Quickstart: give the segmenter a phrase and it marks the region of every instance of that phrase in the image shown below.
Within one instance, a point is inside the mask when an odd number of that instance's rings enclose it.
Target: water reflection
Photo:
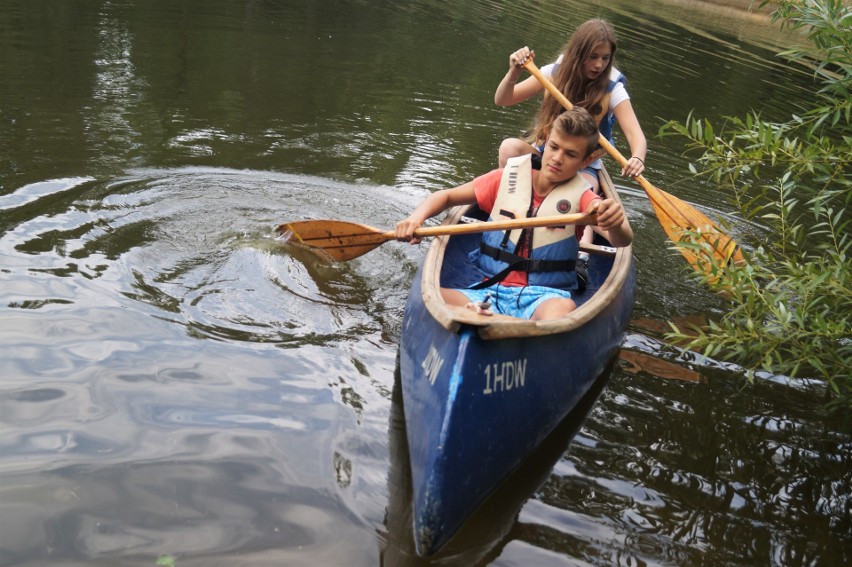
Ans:
[[[767,118],[783,118],[811,92],[810,76],[773,56],[791,39],[763,21],[682,1],[608,2],[371,2],[360,0],[176,3],[166,0],[98,0],[78,2],[7,0],[0,11],[0,204],[0,565],[152,565],[161,553],[177,557],[177,565],[359,565],[423,563],[411,555],[405,519],[405,480],[391,418],[395,363],[404,299],[424,249],[391,243],[347,264],[328,264],[276,242],[272,227],[289,219],[338,218],[388,228],[405,215],[432,189],[462,183],[494,166],[498,141],[528,126],[535,104],[496,109],[490,99],[512,49],[530,43],[544,61],[556,54],[572,28],[593,15],[612,19],[621,38],[620,55],[637,111],[651,142],[648,179],[714,217],[733,221],[732,235],[747,245],[766,240],[761,227],[740,223],[714,186],[688,177],[680,141],[651,137],[662,122],[696,112],[714,118],[758,108]],[[629,361],[618,364],[597,404],[563,456],[558,447],[543,466],[512,481],[526,489],[502,493],[445,559],[495,564],[849,564],[851,444],[841,425],[819,415],[820,385],[790,386],[783,377],[759,375],[753,387],[744,387],[742,369],[666,345],[655,328],[636,322],[624,344]],[[720,311],[725,303],[693,284],[667,242],[642,191],[618,179],[637,236],[638,318],[647,322]]]
[[[297,185],[286,190],[296,199],[303,190],[326,202],[320,191],[331,191],[328,199],[335,199],[334,188],[313,187],[301,180],[247,175],[248,182],[229,172],[194,175],[184,172],[157,172],[157,178],[135,177],[111,184],[112,195],[102,201],[78,200],[68,212],[26,220],[1,237],[5,265],[21,273],[40,272],[54,277],[41,280],[51,290],[47,296],[36,297],[30,281],[20,280],[19,285],[30,288],[23,301],[10,300],[8,306],[28,307],[74,303],[78,308],[86,305],[84,289],[97,295],[102,285],[116,288],[134,310],[151,306],[151,313],[186,326],[192,335],[261,342],[303,340],[313,343],[363,335],[384,310],[383,303],[375,303],[371,315],[365,318],[363,306],[374,301],[368,281],[353,264],[329,265],[308,252],[285,251],[272,238],[269,224],[256,222],[257,214],[282,221],[306,214],[304,206],[286,213],[287,194],[278,195],[277,186]],[[23,191],[15,193],[16,201],[27,193],[27,200],[7,207],[18,210],[35,199],[53,197],[71,189],[58,181],[47,184],[62,191]],[[224,211],[216,226],[210,224],[206,209],[194,207],[201,202]],[[367,275],[392,281],[406,275],[399,272]],[[253,190],[257,199],[251,208],[245,206],[244,195]],[[100,185],[90,183],[89,191],[101,191]]]
[[[384,367],[393,363],[395,315],[373,293],[378,284],[411,277],[399,265],[415,270],[418,248],[390,247],[383,254],[392,259],[367,266],[325,264],[312,255],[286,254],[272,237],[273,221],[322,213],[301,196],[307,193],[324,204],[339,198],[338,185],[324,180],[225,170],[142,171],[105,183],[99,181],[59,180],[17,192],[6,209],[19,212],[41,200],[53,211],[25,219],[0,237],[0,253],[10,285],[4,287],[3,368],[3,455],[16,455],[4,465],[3,506],[23,528],[3,530],[4,562],[55,557],[68,561],[119,555],[125,559],[171,553],[181,556],[294,546],[292,557],[320,557],[332,552],[323,544],[332,533],[358,539],[361,528],[345,512],[332,512],[341,496],[328,486],[327,464],[333,461],[337,488],[354,496],[353,509],[380,519],[374,485],[384,475],[386,422],[376,430],[388,393],[381,386]],[[32,486],[52,497],[37,508]],[[213,206],[219,211],[217,225],[208,220]],[[280,346],[294,351],[282,359]]]

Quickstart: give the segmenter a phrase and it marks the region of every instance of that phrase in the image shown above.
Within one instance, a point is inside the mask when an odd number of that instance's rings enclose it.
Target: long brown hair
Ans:
[[[615,33],[611,25],[604,20],[595,18],[587,21],[579,26],[563,49],[562,58],[553,80],[554,85],[575,105],[587,109],[594,117],[602,112],[601,101],[607,90],[617,45]],[[553,120],[565,110],[555,98],[546,93],[538,113],[529,140],[534,144],[546,139]],[[603,72],[593,81],[588,81],[583,74],[583,65],[595,47],[602,43],[609,43],[612,48],[612,56]]]

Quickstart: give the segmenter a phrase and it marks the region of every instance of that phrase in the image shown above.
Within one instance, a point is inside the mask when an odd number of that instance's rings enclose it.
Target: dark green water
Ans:
[[[673,255],[642,191],[626,181],[620,190],[635,230],[639,293],[623,356],[583,426],[571,423],[466,529],[445,555],[428,562],[413,557],[406,513],[405,451],[393,389],[400,324],[408,287],[426,248],[389,243],[352,263],[329,265],[274,242],[275,224],[300,218],[341,218],[389,228],[432,190],[461,183],[495,166],[499,141],[526,128],[537,102],[506,109],[493,106],[493,94],[512,50],[528,43],[543,63],[555,56],[571,29],[591,16],[612,20],[620,34],[619,62],[649,141],[648,180],[712,215],[733,222],[733,232],[747,247],[766,237],[760,227],[739,224],[715,187],[689,178],[681,140],[654,137],[662,122],[696,113],[716,120],[756,109],[782,120],[813,96],[809,75],[773,57],[792,40],[763,20],[696,3],[646,2],[348,1],[2,0],[0,15],[0,565],[154,565],[160,555],[171,555],[179,567],[222,565],[843,565],[852,561],[852,444],[838,426],[820,417],[821,393],[766,375],[746,387],[741,369],[678,351],[659,340],[666,319],[718,313],[725,304],[691,282],[678,255]]]

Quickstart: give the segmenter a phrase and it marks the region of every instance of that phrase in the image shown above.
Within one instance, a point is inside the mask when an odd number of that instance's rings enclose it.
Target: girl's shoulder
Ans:
[[[553,63],[546,64],[541,68],[541,72],[547,77],[553,77],[556,73],[560,64],[562,63],[564,55],[560,55]]]

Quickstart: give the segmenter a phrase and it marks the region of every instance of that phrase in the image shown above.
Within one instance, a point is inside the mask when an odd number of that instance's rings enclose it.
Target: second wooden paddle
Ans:
[[[644,176],[640,175],[634,178],[641,186],[651,202],[657,217],[668,237],[673,241],[681,244],[677,248],[694,269],[713,275],[714,266],[724,266],[731,262],[743,265],[746,261],[739,246],[729,235],[725,233],[710,219],[692,206],[676,197],[657,188],[647,181]],[[541,72],[531,59],[522,65],[541,83],[551,96],[553,96],[567,109],[573,108],[572,103]],[[603,135],[599,135],[599,144],[623,167],[628,161]],[[698,234],[698,242],[693,241],[689,233]],[[712,253],[712,258],[708,257],[707,252]],[[705,248],[702,243],[709,245]]]

